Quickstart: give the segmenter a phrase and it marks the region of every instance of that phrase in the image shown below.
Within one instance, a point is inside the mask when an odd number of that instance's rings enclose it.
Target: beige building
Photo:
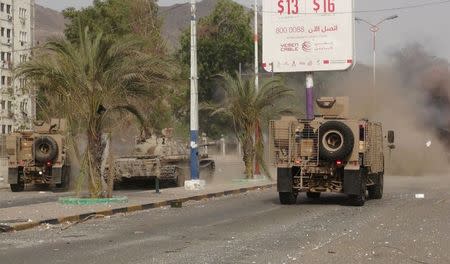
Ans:
[[[27,86],[24,79],[14,77],[12,69],[21,63],[30,59],[34,40],[34,0],[0,0],[0,134],[7,134],[19,128],[24,128],[29,127],[35,116],[35,102],[33,94]]]
[[[9,133],[19,128],[25,128],[30,127],[31,123],[35,116],[35,102],[33,94],[26,86],[26,81],[19,78],[14,78],[12,69],[22,62],[29,60],[31,55],[34,41],[34,0],[0,0],[0,188],[4,187],[7,174],[7,164],[8,160],[1,135]]]

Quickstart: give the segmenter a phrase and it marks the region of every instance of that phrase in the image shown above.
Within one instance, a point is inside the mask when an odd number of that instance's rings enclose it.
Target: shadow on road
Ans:
[[[306,193],[299,193],[296,205],[303,205],[301,206],[310,205],[334,205],[349,206],[349,201],[347,196],[343,194],[324,194],[322,193],[321,197],[317,199],[311,199],[306,197]],[[279,201],[278,197],[273,197],[275,198],[269,199],[266,201],[273,204],[281,205],[280,201]]]

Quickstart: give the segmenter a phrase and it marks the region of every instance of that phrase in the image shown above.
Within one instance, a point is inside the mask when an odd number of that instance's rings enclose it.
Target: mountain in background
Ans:
[[[169,47],[173,50],[179,49],[179,39],[183,31],[184,30],[190,27],[190,4],[186,3],[187,4],[178,4],[171,6],[161,6],[159,12],[164,22],[162,30],[164,36],[168,42]],[[51,9],[36,5],[35,13],[36,15],[36,43],[42,43],[50,37],[59,36],[63,36],[66,21],[63,16],[62,13]],[[197,4],[197,17],[201,18],[210,14],[214,8],[218,1],[219,0],[205,0]]]
[[[175,50],[179,48],[179,43],[182,32],[186,29],[190,28],[190,6],[189,2],[184,4],[177,4],[172,6],[160,7],[159,11],[160,15],[163,19],[163,28],[162,26],[163,35],[167,40],[170,47]],[[206,16],[210,14],[216,5],[219,0],[203,0],[196,5],[197,11],[197,17],[198,19]]]
[[[39,5],[35,5],[35,40],[37,45],[44,42],[50,37],[63,36],[64,32],[65,24],[65,20],[61,12],[56,11]]]

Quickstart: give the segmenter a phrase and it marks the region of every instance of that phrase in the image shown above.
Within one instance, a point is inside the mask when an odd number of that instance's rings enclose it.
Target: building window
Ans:
[[[7,102],[7,107],[8,113],[11,113],[12,111],[12,102],[10,101]]]
[[[6,108],[6,104],[5,100],[2,100],[1,103],[1,110],[5,110]]]
[[[7,29],[6,32],[6,36],[7,38],[11,38],[11,29]]]
[[[6,8],[6,12],[7,14],[11,14],[11,5],[8,5],[7,3]]]
[[[1,61],[3,61],[4,62],[6,58],[4,57],[6,57],[6,53],[5,52],[1,52]]]
[[[4,9],[5,5],[6,4],[2,3],[0,5],[0,11],[3,12],[4,12]]]
[[[11,133],[12,131],[12,125],[8,125],[8,133]]]
[[[6,125],[2,125],[2,134],[6,134]]]
[[[20,54],[20,63],[26,62],[27,60],[27,55],[26,54],[22,54],[21,56]]]
[[[27,42],[27,32],[21,31],[20,33],[19,40],[20,42],[25,43]]]
[[[19,17],[25,19],[26,17],[27,10],[24,8],[19,8]]]
[[[11,52],[7,52],[6,54],[7,56],[6,60],[8,61],[6,62],[11,62],[11,56],[12,56]]]
[[[24,89],[26,85],[26,80],[24,78],[20,78],[19,83],[19,85],[20,89]]]
[[[1,84],[4,85],[5,85],[6,81],[6,76],[1,76]]]
[[[28,101],[25,100],[21,102],[20,105],[20,109],[22,113],[26,114],[27,112]]]
[[[5,33],[5,28],[3,27],[1,27],[1,37],[4,37]]]
[[[11,77],[7,77],[7,85],[10,86],[12,85],[12,78]]]

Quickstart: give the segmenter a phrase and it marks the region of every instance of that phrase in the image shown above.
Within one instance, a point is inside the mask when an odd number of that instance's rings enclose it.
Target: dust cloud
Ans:
[[[350,96],[350,110],[353,118],[366,118],[383,123],[384,133],[388,130],[394,130],[396,134],[396,148],[390,153],[386,149],[386,170],[389,175],[448,175],[450,168],[450,74],[447,61],[435,58],[427,53],[418,45],[410,45],[392,55],[392,66],[380,66],[377,70],[376,88],[373,88],[372,68],[364,65],[358,65],[351,71],[334,75],[325,82],[324,86],[319,91],[319,96]]]

